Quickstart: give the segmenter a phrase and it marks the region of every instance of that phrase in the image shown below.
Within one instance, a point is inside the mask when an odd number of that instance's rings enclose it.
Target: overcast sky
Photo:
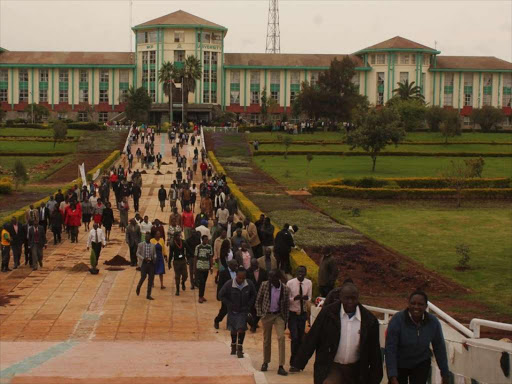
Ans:
[[[436,46],[445,55],[464,55],[493,56],[512,61],[512,1],[434,1],[365,1],[279,0],[280,15],[281,53],[350,53],[398,35],[431,47]],[[9,50],[112,51],[130,51],[130,27],[175,11],[180,9],[227,27],[228,33],[225,42],[225,52],[264,52],[268,12],[268,0],[237,0],[225,1],[205,0],[201,1],[133,0],[131,22],[129,0],[89,0],[85,1],[65,0],[0,0],[0,46]]]

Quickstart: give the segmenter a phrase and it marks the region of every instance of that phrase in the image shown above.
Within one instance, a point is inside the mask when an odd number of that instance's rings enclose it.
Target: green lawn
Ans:
[[[4,141],[0,143],[0,151],[5,152],[26,152],[35,153],[42,152],[75,152],[77,143],[74,142],[70,143],[69,142],[63,143],[57,143],[55,148],[53,142],[22,141],[17,142],[15,141]]]
[[[463,202],[463,207],[458,209],[450,202],[425,202],[413,201],[389,203],[327,197],[314,197],[310,201],[327,212],[336,219],[352,226],[372,238],[421,263],[425,266],[473,290],[476,299],[489,303],[499,312],[512,316],[512,204],[508,202]],[[470,270],[462,272],[455,270],[458,258],[454,247],[463,242],[470,247]],[[349,214],[354,206],[361,209],[361,217],[353,217]]]
[[[13,137],[17,136],[26,137],[53,137],[53,130],[49,129],[22,128],[0,128],[0,136],[8,136]],[[69,129],[67,132],[67,137],[78,137],[83,135],[85,133],[90,131],[82,130]]]
[[[434,177],[439,176],[443,169],[449,166],[451,160],[462,161],[461,158],[447,157],[418,157],[412,156],[404,157],[382,156],[377,159],[376,172],[371,172],[371,159],[367,156],[315,156],[311,163],[309,171],[305,154],[300,156],[288,156],[288,160],[281,156],[259,156],[252,158],[256,165],[290,189],[298,189],[308,186],[309,181],[320,181],[343,177],[358,178],[367,176],[380,177]],[[512,177],[512,160],[508,158],[485,158],[483,177]]]
[[[481,142],[512,142],[512,133],[474,133],[468,132],[452,138],[449,138],[449,142],[468,142],[472,141]],[[343,139],[344,135],[339,132],[318,132],[314,134],[308,134],[292,135],[294,141],[318,141],[327,140],[331,141]],[[405,141],[436,142],[444,142],[444,138],[440,133],[418,132],[408,132]],[[248,133],[246,134],[249,140],[278,140],[278,134],[283,138],[286,134],[282,132],[278,133],[262,132],[264,133]]]
[[[441,145],[411,145],[403,144],[398,146],[390,145],[383,150],[386,152],[424,152],[429,153],[458,152],[481,153],[512,153],[512,145],[497,145],[475,144],[463,144]],[[304,145],[293,143],[288,150],[289,152],[298,151],[350,151],[350,146],[343,144],[311,145]],[[285,151],[285,146],[280,144],[261,144],[259,149],[263,151]],[[353,151],[362,152],[361,148],[357,148]]]

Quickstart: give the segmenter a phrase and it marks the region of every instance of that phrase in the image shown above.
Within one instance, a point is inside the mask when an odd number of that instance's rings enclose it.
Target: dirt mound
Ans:
[[[77,264],[71,268],[71,272],[85,272],[89,271],[89,266],[84,263],[79,263]]]
[[[173,174],[173,172],[169,171],[167,171],[166,174]]]
[[[18,298],[22,296],[20,295],[16,295],[10,294],[8,295],[0,295],[0,307],[2,307],[7,306],[10,302],[11,299]]]
[[[161,162],[161,165],[170,165],[173,163]]]
[[[159,171],[158,171],[154,174],[157,175],[162,175],[164,174]]]
[[[104,262],[105,265],[116,266],[130,265],[130,262],[128,261],[123,257],[119,255],[117,255],[111,259]]]
[[[144,170],[139,173],[141,174],[146,174],[148,173]]]
[[[111,271],[121,271],[125,270],[125,268],[115,267],[110,267],[106,268],[106,270]]]

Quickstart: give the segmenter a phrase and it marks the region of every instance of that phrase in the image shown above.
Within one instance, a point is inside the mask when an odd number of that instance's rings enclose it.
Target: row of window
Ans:
[[[69,69],[59,69],[58,77],[59,83],[65,83],[69,82]],[[18,82],[23,83],[29,81],[29,76],[28,69],[18,69]],[[49,69],[38,69],[39,78],[39,82],[47,83],[49,80]],[[79,83],[85,83],[89,81],[89,69],[79,69]],[[99,74],[99,81],[101,82],[108,83],[110,72],[108,69],[100,69]],[[129,82],[129,70],[119,70],[119,82]],[[8,82],[8,69],[0,69],[0,82]]]
[[[416,54],[411,54],[403,53],[399,55],[397,54],[393,54],[393,64],[398,64],[398,61],[400,61],[400,64],[406,65],[411,64],[416,64]],[[373,54],[369,55],[370,57],[370,64],[375,65],[375,64],[379,65],[383,65],[388,64],[389,57],[388,54],[381,53],[383,54]],[[422,61],[423,65],[428,65],[431,61],[431,55],[422,55]]]
[[[222,40],[222,34],[215,32],[203,32],[202,35],[198,31],[197,36],[198,42],[209,43],[213,43],[220,44]],[[137,33],[137,39],[138,43],[157,43],[157,31],[141,31]],[[174,43],[185,43],[185,31],[174,31]]]

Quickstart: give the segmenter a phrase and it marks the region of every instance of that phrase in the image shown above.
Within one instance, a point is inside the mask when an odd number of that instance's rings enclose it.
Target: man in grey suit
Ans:
[[[156,257],[155,245],[150,242],[151,235],[148,231],[145,235],[145,241],[140,243],[137,250],[137,258],[139,259],[139,263],[141,267],[141,277],[137,286],[136,291],[137,295],[140,295],[140,290],[147,276],[148,276],[147,297],[148,300],[154,300],[151,296],[151,292],[154,280]]]
[[[47,248],[46,241],[46,234],[43,226],[35,223],[29,220],[28,243],[31,251],[32,261],[32,269],[37,271],[38,267],[38,263],[42,268],[43,264],[43,249]]]

